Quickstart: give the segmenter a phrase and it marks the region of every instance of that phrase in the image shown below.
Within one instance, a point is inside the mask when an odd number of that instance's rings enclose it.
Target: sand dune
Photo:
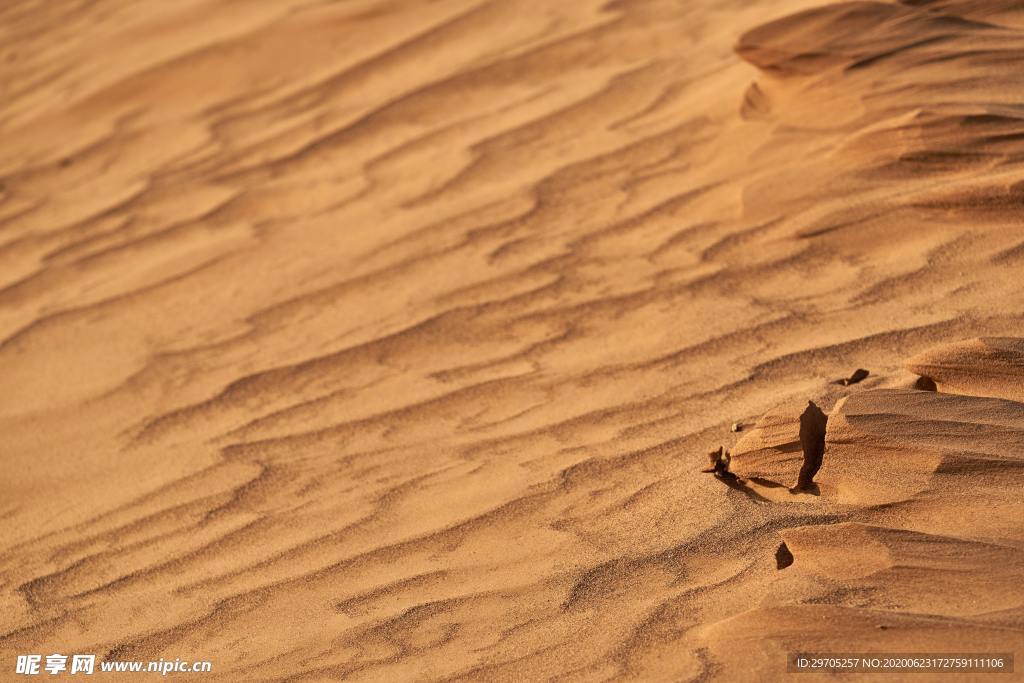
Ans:
[[[916,356],[907,363],[907,368],[922,377],[922,385],[946,392],[969,395],[998,397],[1018,401],[1024,400],[1024,384],[1019,380],[1024,374],[1024,341],[1013,338],[985,338],[941,345]]]
[[[214,671],[180,680],[779,680],[789,652],[1023,652],[1024,300],[1020,295],[1024,260],[1024,9],[1012,1],[811,2],[370,0],[138,3],[17,0],[0,5],[0,665],[9,676],[16,654],[95,653],[103,660],[209,659]],[[730,448],[729,474],[701,474],[708,450]],[[828,416],[822,431],[800,427],[809,400]],[[821,466],[802,487],[800,472],[817,447]],[[860,367],[871,373],[855,385],[838,382]]]

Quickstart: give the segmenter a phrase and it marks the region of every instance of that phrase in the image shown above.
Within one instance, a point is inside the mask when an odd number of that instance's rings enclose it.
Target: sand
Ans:
[[[536,680],[767,681],[785,678],[787,652],[1024,652],[1024,295],[1024,79],[1024,8],[1009,0],[908,0],[901,2],[590,0],[545,3],[433,0],[99,2],[14,0],[0,6],[0,679],[13,675],[15,654],[94,653],[104,660],[209,659],[214,671],[177,680],[271,681]],[[797,487],[806,443],[823,449],[814,480]],[[716,448],[736,450],[731,472],[701,473]],[[821,436],[799,425],[809,400],[828,416]],[[870,374],[855,384],[840,383],[861,367]]]

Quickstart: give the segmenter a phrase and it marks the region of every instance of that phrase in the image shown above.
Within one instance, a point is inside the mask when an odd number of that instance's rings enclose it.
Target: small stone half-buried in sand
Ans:
[[[784,403],[771,410],[758,420],[753,429],[744,435],[731,451],[727,466],[730,472],[745,479],[762,480],[796,489],[806,489],[812,485],[814,477],[822,463],[827,416],[813,401]]]

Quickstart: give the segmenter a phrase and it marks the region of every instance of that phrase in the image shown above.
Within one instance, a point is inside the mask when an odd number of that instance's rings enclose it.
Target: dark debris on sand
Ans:
[[[851,376],[837,381],[836,383],[845,386],[850,386],[859,383],[868,377],[870,373],[867,369],[861,368],[855,370]]]

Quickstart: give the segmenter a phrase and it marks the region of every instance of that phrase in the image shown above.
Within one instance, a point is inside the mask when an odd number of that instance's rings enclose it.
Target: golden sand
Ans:
[[[17,653],[92,652],[109,660],[199,659],[214,662],[204,681],[580,680],[767,681],[784,678],[787,652],[1024,652],[1024,341],[1024,165],[1024,8],[1013,0],[869,2],[616,0],[553,2],[455,0],[239,1],[13,0],[0,4],[0,660],[5,681]],[[811,487],[790,491],[803,461],[799,416],[810,400],[828,414],[822,462]],[[733,480],[701,473],[707,451],[748,439]],[[871,374],[848,387],[839,382],[861,367]]]

